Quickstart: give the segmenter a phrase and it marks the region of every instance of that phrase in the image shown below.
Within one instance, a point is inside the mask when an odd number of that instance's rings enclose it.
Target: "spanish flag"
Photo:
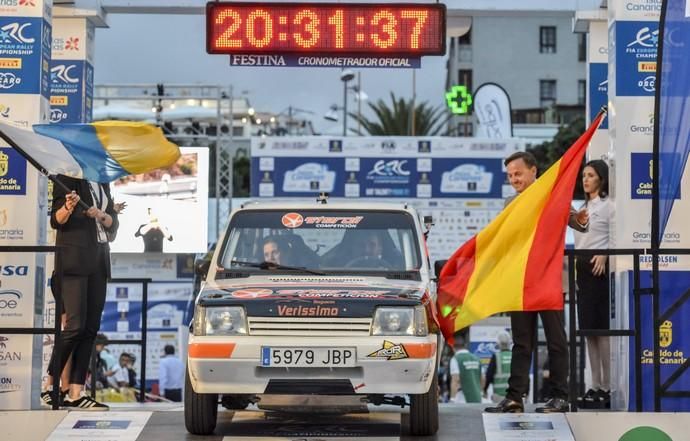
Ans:
[[[500,312],[517,311],[563,310],[562,282],[561,281],[566,229],[575,184],[587,146],[605,115],[603,109],[586,132],[571,146],[561,159],[554,164],[538,179],[509,204],[492,222],[457,250],[443,268],[439,278],[437,305],[441,313],[440,322],[445,339],[451,342],[454,333],[479,320]]]

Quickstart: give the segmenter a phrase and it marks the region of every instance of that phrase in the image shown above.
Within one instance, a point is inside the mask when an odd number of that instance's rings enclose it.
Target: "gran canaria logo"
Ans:
[[[660,329],[660,336],[659,341],[660,347],[665,348],[669,347],[672,342],[672,323],[670,320],[666,320],[665,322],[661,324]]]

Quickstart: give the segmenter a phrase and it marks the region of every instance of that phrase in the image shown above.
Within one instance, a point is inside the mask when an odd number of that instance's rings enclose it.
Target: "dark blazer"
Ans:
[[[62,246],[61,253],[62,257],[61,261],[63,273],[73,275],[87,275],[92,273],[97,269],[98,259],[98,248],[97,231],[95,220],[86,216],[84,208],[78,204],[65,224],[58,224],[54,214],[65,204],[66,190],[54,182],[53,191],[53,197],[50,220],[51,227],[57,230],[56,245]],[[89,207],[93,205],[93,201],[88,180],[59,175],[55,177],[71,191],[74,190]],[[109,236],[114,236],[119,226],[118,217],[115,211],[108,184],[100,184],[108,199],[108,203],[105,211],[112,217],[113,222],[110,228],[106,230]],[[109,247],[107,243],[103,245],[106,249],[106,275],[110,278],[110,264]]]

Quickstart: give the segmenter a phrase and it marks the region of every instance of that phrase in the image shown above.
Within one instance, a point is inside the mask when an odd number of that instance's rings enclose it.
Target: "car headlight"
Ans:
[[[247,328],[246,315],[243,307],[235,306],[222,306],[206,307],[197,305],[194,317],[194,335],[198,336],[209,335],[247,335]]]
[[[374,335],[399,335],[426,336],[428,333],[426,313],[422,304],[414,307],[380,307],[376,309],[371,334]]]

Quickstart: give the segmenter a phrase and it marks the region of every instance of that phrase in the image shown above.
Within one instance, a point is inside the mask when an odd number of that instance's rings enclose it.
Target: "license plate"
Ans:
[[[262,347],[261,358],[261,366],[268,367],[354,367],[356,362],[356,351],[355,347],[337,348],[313,347]]]

